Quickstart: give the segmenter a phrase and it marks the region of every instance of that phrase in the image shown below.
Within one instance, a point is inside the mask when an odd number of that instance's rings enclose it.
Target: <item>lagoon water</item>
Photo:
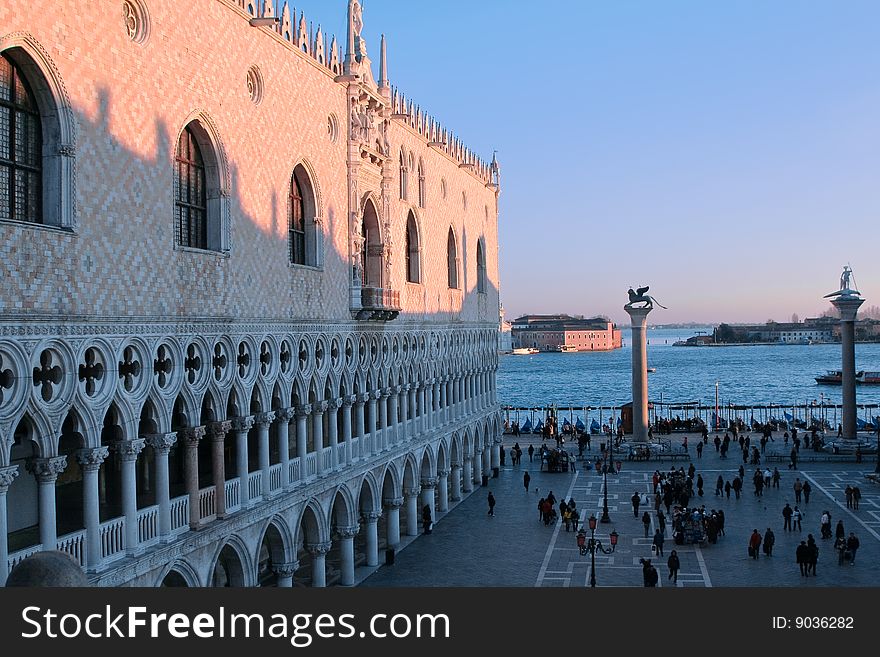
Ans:
[[[668,403],[701,401],[704,406],[714,405],[716,380],[720,404],[756,405],[773,404],[804,406],[808,402],[841,404],[841,386],[817,385],[814,376],[841,368],[841,348],[840,344],[701,347],[673,347],[673,343],[696,334],[699,329],[711,333],[711,327],[693,329],[648,329],[648,365],[657,369],[648,375],[650,401]],[[555,404],[561,407],[618,406],[631,400],[631,338],[629,328],[623,331],[624,348],[609,352],[544,353],[529,356],[521,355],[501,355],[497,382],[499,403],[506,406],[539,407]],[[856,370],[880,371],[880,344],[856,344]],[[880,404],[880,386],[858,385],[857,404]]]

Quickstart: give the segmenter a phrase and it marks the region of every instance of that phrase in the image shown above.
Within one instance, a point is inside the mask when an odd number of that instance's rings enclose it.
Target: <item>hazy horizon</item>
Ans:
[[[656,309],[649,318],[657,324],[723,318],[733,323],[820,315],[828,306],[822,295],[835,291],[843,265],[850,264],[868,305],[880,301],[880,260],[873,251],[880,208],[878,181],[880,150],[880,38],[880,4],[866,0],[709,3],[687,0],[659,3],[637,1],[528,3],[520,0],[446,1],[442,7],[391,0],[364,2],[364,33],[374,65],[378,67],[380,34],[387,34],[389,80],[488,162],[496,148],[502,171],[499,228],[501,297],[509,318],[529,313],[605,314],[623,324],[627,288],[646,284],[668,310]],[[346,0],[302,0],[291,4],[345,44]]]

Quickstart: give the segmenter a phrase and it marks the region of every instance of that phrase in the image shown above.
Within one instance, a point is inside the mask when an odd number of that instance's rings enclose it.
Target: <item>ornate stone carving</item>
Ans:
[[[6,492],[13,481],[19,474],[19,466],[17,465],[0,467],[0,492]]]
[[[405,496],[408,497],[417,497],[421,492],[421,487],[411,487],[404,490]]]
[[[276,410],[275,413],[276,419],[282,422],[290,422],[295,416],[295,410],[292,406],[288,408],[285,408]]]
[[[203,426],[196,426],[198,427],[185,428],[178,431],[178,435],[183,441],[187,447],[195,447],[204,436],[206,432],[206,428]]]
[[[403,497],[397,497],[393,498],[387,498],[383,499],[383,507],[393,510],[394,509],[398,509],[403,506],[404,502],[405,501]]]
[[[275,575],[279,577],[292,577],[298,568],[299,570],[300,565],[299,561],[294,561],[290,562],[273,564],[272,569]]]
[[[231,418],[232,425],[232,429],[237,432],[245,432],[250,430],[254,425],[254,416],[241,416],[243,417]]]
[[[374,523],[380,519],[382,515],[382,511],[366,511],[361,513],[361,519],[365,524]]]
[[[312,404],[304,404],[296,407],[295,409],[296,417],[298,418],[307,417],[311,414],[312,410]]]
[[[32,474],[42,483],[47,483],[54,482],[59,474],[63,472],[67,466],[67,456],[56,456],[47,458],[32,458],[27,460],[26,465],[27,470]]]
[[[444,479],[448,477],[450,473],[450,471],[446,470],[438,470],[437,474],[438,474],[439,479]]]
[[[348,539],[352,539],[359,533],[360,529],[360,525],[356,524],[355,525],[339,527],[336,528],[336,534],[341,540]]]
[[[230,430],[232,426],[232,423],[229,419],[224,421],[212,422],[207,428],[212,440],[223,442],[225,439],[226,435]]]
[[[326,542],[312,544],[306,544],[306,549],[312,557],[321,556],[325,556],[330,550],[332,545],[330,541]]]
[[[146,435],[145,437],[146,443],[158,452],[168,452],[173,445],[177,442],[177,435],[176,431],[171,433],[165,433]]]
[[[119,441],[114,444],[114,451],[119,454],[123,461],[135,460],[145,446],[145,439],[140,438],[126,441]],[[201,434],[199,440],[204,434],[204,427],[198,427],[194,429],[201,429]]]
[[[313,413],[320,414],[324,413],[328,409],[328,405],[326,401],[318,401],[313,404]]]
[[[77,451],[76,456],[78,462],[84,471],[97,471],[106,458],[109,454],[109,449],[106,447],[99,447],[97,448],[82,449]]]
[[[253,416],[254,424],[259,427],[267,427],[274,421],[275,417],[275,413],[271,411],[267,411],[269,412],[259,413]]]
[[[433,489],[437,487],[438,482],[437,478],[424,478],[420,481],[422,490]]]

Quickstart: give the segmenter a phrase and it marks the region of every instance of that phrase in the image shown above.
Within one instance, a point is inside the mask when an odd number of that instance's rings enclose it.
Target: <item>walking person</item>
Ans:
[[[810,485],[809,481],[805,481],[803,485],[802,490],[804,498],[804,502],[805,504],[809,503],[810,494],[812,489],[811,485]]]
[[[749,556],[755,560],[759,559],[759,551],[762,541],[762,536],[755,527],[749,539],[748,545],[749,549]]]
[[[645,587],[656,587],[659,579],[658,573],[652,564],[650,559],[643,560],[643,579]]]
[[[855,532],[850,532],[849,538],[848,538],[846,543],[846,547],[850,554],[850,565],[854,565],[856,553],[860,546],[859,540],[854,533]]]
[[[658,510],[657,513],[658,529],[665,538],[666,532],[666,517],[662,510]]]
[[[847,485],[844,492],[845,496],[846,503],[846,507],[851,510],[852,506],[852,487],[849,485]]]
[[[639,517],[638,512],[640,504],[641,499],[637,490],[631,498],[632,506],[634,515],[634,519]]]
[[[782,513],[784,520],[784,531],[791,531],[792,527],[791,523],[793,514],[794,512],[789,503],[786,503],[784,509],[783,507]]]
[[[842,519],[840,519],[837,524],[835,530],[835,539],[838,540],[845,539],[846,535],[844,525]]]
[[[778,468],[774,467],[773,471],[772,476],[773,487],[779,489],[780,485],[781,474],[779,473]]]
[[[731,488],[732,488],[731,484],[729,480],[727,480],[724,485],[725,494],[727,499],[730,499]]]
[[[720,474],[716,481],[715,491],[715,495],[718,496],[722,495],[722,493],[724,486],[724,482],[723,478]]]
[[[535,451],[534,446],[535,445],[530,444],[527,451],[529,456],[530,462],[533,462],[533,456]]]
[[[796,549],[796,561],[799,567],[801,576],[808,576],[808,563],[809,559],[807,546],[805,541],[801,541],[799,546]]]
[[[432,513],[430,505],[426,504],[422,510],[422,518],[424,533],[427,534],[431,534],[433,522],[432,517]]]
[[[676,550],[672,550],[667,562],[669,570],[669,574],[668,579],[672,579],[674,583],[677,583],[677,578],[678,572],[680,568],[680,561]]]
[[[651,521],[651,517],[647,510],[642,514],[642,521],[644,528],[644,532],[645,538],[649,538],[649,533]]]
[[[496,504],[496,500],[492,492],[490,490],[487,497],[488,507],[488,516],[494,517],[494,509]]]
[[[852,490],[853,498],[853,510],[859,510],[859,502],[861,498],[861,494],[859,486],[854,486]]]
[[[527,470],[524,474],[523,479],[523,483],[525,490],[526,494],[527,493],[529,492],[530,482],[531,478]]]
[[[697,457],[700,458],[702,457],[703,446],[703,442],[698,442],[696,446]]]
[[[813,538],[812,534],[808,534],[807,544],[808,552],[808,572],[815,576],[816,576],[816,569],[818,560],[819,550],[818,546]]]
[[[659,557],[663,557],[663,545],[665,540],[658,527],[658,529],[655,532],[652,544],[655,550],[656,555]]]
[[[795,506],[792,518],[793,523],[793,527],[795,527],[798,532],[802,532],[802,526],[801,522],[803,517],[803,515],[798,506]]]
[[[770,527],[768,527],[764,535],[763,542],[763,551],[767,557],[772,557],[772,553],[773,547],[775,543],[775,536]]]
[[[798,477],[793,485],[793,489],[795,494],[795,498],[796,504],[801,504],[801,497],[803,486],[801,481]]]

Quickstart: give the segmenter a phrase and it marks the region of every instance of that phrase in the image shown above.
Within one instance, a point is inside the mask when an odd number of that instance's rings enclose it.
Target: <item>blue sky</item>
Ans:
[[[822,295],[835,290],[843,264],[850,263],[868,306],[880,303],[880,3],[866,0],[828,1],[550,1],[541,3],[500,0],[424,2],[365,0],[365,33],[371,57],[378,64],[379,34],[387,34],[390,81],[437,117],[487,160],[498,149],[503,185],[499,225],[501,293],[509,318],[528,312],[604,313],[623,323],[627,287],[647,284],[669,311],[655,310],[652,322],[787,320],[793,312],[803,317],[826,310]],[[344,42],[346,0],[298,0],[296,8]]]

